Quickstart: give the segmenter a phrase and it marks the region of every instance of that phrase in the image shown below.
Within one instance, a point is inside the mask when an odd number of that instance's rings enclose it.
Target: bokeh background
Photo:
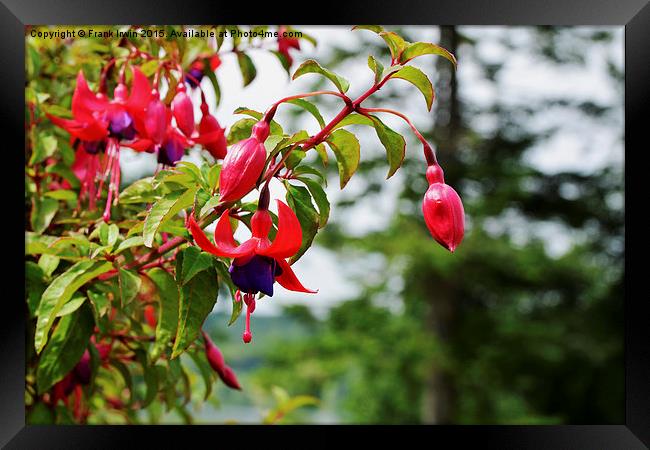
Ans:
[[[466,237],[454,255],[441,248],[429,235],[421,213],[421,201],[427,187],[422,149],[403,121],[388,115],[381,119],[407,138],[407,157],[399,173],[387,181],[385,153],[373,132],[356,126],[362,154],[360,169],[343,191],[339,191],[336,168],[330,166],[328,194],[333,206],[329,223],[317,236],[314,245],[293,268],[306,286],[319,289],[317,296],[289,292],[278,286],[277,295],[260,301],[253,317],[255,338],[249,346],[241,343],[242,320],[227,328],[231,305],[227,298],[220,300],[204,326],[217,343],[245,389],[239,393],[218,385],[209,402],[193,410],[194,423],[230,422],[259,423],[283,396],[315,396],[319,404],[295,410],[280,423],[507,424],[622,423],[624,416],[623,319],[624,198],[623,193],[623,27],[439,27],[399,27],[406,40],[436,42],[458,56],[457,72],[446,59],[427,56],[413,62],[431,77],[437,96],[431,113],[416,88],[400,80],[393,81],[366,102],[370,106],[391,107],[407,114],[436,148],[448,182],[462,196],[466,214]],[[262,51],[252,54],[259,76],[244,90],[235,55],[225,55],[218,74],[223,98],[214,113],[226,127],[241,117],[231,114],[240,105],[261,111],[283,96],[327,86],[325,81],[308,75],[292,82],[273,55]],[[373,75],[366,65],[368,53],[385,62],[391,59],[383,41],[373,33],[342,27],[294,26],[318,40],[316,48],[304,41],[295,63],[311,58],[351,80],[351,98],[368,88]],[[155,156],[124,151],[121,160],[124,184],[153,173],[156,167]],[[277,113],[286,130],[314,129],[313,120],[286,106]],[[186,418],[162,411],[145,411],[152,421],[178,424]],[[326,119],[341,109],[335,98],[323,98],[318,104]],[[194,152],[185,158],[200,163],[202,157]],[[274,186],[274,195],[283,197],[282,188]]]

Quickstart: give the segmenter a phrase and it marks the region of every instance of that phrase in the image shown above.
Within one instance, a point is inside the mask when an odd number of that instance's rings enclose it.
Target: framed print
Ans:
[[[630,259],[643,253],[642,219],[629,219],[643,205],[643,146],[650,96],[650,7],[642,0],[619,2],[476,2],[315,4],[319,14],[307,14],[303,4],[257,7],[232,3],[4,1],[0,11],[4,69],[2,79],[5,150],[5,285],[17,288],[5,297],[0,443],[7,448],[111,448],[142,445],[182,446],[197,433],[209,443],[231,436],[244,441],[258,434],[309,443],[315,430],[401,442],[405,436],[493,448],[646,448],[650,441],[647,303]],[[15,218],[22,189],[23,230]]]

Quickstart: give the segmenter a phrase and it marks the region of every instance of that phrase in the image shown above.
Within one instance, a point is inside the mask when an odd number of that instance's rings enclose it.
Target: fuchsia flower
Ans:
[[[206,333],[202,331],[205,344],[205,350],[207,359],[210,365],[224,383],[229,387],[233,389],[242,390],[234,372],[226,363],[222,353],[219,348],[215,345]]]
[[[444,172],[438,164],[432,164],[427,169],[426,176],[430,186],[424,196],[422,207],[426,224],[431,234],[438,243],[453,253],[464,237],[464,211],[461,199],[455,190],[444,182]]]
[[[228,152],[223,162],[219,186],[221,202],[228,202],[238,200],[248,193],[256,184],[265,166],[266,150],[264,143],[270,132],[269,124],[262,120],[253,126],[251,137],[234,144]]]
[[[101,194],[101,189],[105,181],[109,178],[107,202],[103,217],[106,222],[110,216],[110,207],[114,196],[117,201],[120,178],[119,155],[120,142],[132,140],[136,135],[136,130],[142,126],[138,122],[138,117],[149,101],[150,87],[147,78],[138,68],[134,68],[131,95],[123,82],[118,83],[114,92],[114,97],[111,101],[102,93],[95,94],[90,89],[81,70],[77,77],[77,82],[72,99],[72,111],[73,119],[64,119],[47,114],[48,118],[56,125],[68,131],[73,138],[73,145],[76,149],[76,159],[72,169],[82,182],[80,199],[88,192],[90,210],[94,209],[95,201]],[[95,186],[95,180],[99,175],[100,181],[99,190]]]
[[[255,308],[254,295],[260,292],[273,297],[273,286],[276,281],[287,289],[298,292],[313,293],[318,292],[306,288],[302,285],[286,260],[297,253],[302,243],[302,233],[298,219],[289,206],[278,199],[278,227],[275,239],[271,242],[268,236],[272,226],[272,220],[268,210],[268,189],[264,189],[257,210],[251,220],[252,237],[240,245],[235,242],[228,209],[224,211],[219,220],[215,229],[215,244],[211,243],[191,214],[188,223],[191,234],[199,247],[215,256],[233,258],[229,271],[232,281],[239,289],[237,296],[241,298],[240,291],[245,293],[244,300],[247,306],[246,327],[243,337],[245,342],[250,342],[252,336],[250,330],[250,316]]]
[[[282,54],[287,60],[290,67],[293,63],[293,59],[289,52],[289,49],[292,48],[300,50],[300,44],[299,39],[290,37],[284,37],[283,35],[287,30],[286,26],[281,26],[278,30],[278,52]]]
[[[227,143],[225,135],[225,129],[221,127],[216,118],[209,113],[209,109],[207,103],[203,102],[201,106],[202,116],[198,129],[199,135],[191,139],[196,143],[202,144],[215,159],[223,159],[227,153]]]
[[[172,101],[171,106],[176,123],[179,129],[187,136],[191,136],[195,126],[194,119],[194,108],[190,97],[187,95],[184,84],[180,83],[177,87],[177,92]]]

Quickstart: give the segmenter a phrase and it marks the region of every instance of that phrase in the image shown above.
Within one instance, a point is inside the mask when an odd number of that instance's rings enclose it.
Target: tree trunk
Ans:
[[[440,162],[444,170],[446,162],[451,162],[451,156],[456,147],[461,126],[456,73],[449,61],[439,57],[436,62],[437,84],[436,118],[433,131],[433,139]],[[456,397],[453,381],[445,369],[441,367],[438,361],[434,361],[426,385],[423,406],[423,422],[434,424],[449,424],[453,420]],[[431,291],[427,299],[428,303],[426,322],[427,329],[436,336],[441,346],[445,349],[451,338],[458,297],[455,286],[439,278],[436,282],[436,289]],[[442,26],[441,30],[440,45],[456,55],[458,45],[458,34],[454,26]]]

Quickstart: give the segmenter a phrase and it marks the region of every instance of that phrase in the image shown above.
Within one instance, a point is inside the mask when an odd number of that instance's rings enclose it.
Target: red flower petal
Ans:
[[[133,69],[133,80],[131,93],[126,103],[126,107],[133,112],[140,112],[146,108],[151,98],[151,87],[147,78],[139,68],[135,67]]]
[[[106,101],[99,100],[95,94],[90,89],[85,79],[83,72],[80,70],[77,77],[77,83],[73,94],[72,103],[72,112],[75,119],[84,119],[92,117],[92,111],[102,110],[106,105]]]
[[[281,285],[287,289],[292,291],[310,293],[317,293],[319,290],[311,290],[304,287],[300,282],[288,263],[283,259],[276,259],[276,261],[280,267],[282,271],[281,275],[276,277],[276,281]]]
[[[216,246],[223,256],[235,258],[252,255],[258,243],[254,240],[250,239],[238,246],[233,236],[233,232],[229,216],[229,210],[225,210],[220,218],[215,229],[214,237]]]
[[[193,214],[190,214],[189,223],[189,228],[192,235],[195,241],[199,247],[203,250],[216,256],[224,256],[209,240],[204,232],[195,220]]]
[[[272,244],[264,250],[258,252],[258,254],[271,257],[278,259],[287,258],[296,254],[300,248],[302,241],[302,231],[297,217],[291,208],[280,200],[277,200],[278,206],[278,230],[275,238]]]

